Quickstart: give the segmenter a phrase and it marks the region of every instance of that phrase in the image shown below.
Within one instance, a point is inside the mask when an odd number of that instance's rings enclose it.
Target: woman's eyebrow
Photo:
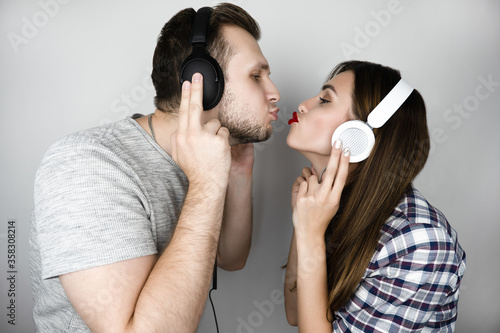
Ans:
[[[321,90],[323,91],[327,89],[329,89],[333,91],[333,94],[334,92],[337,96],[337,93],[334,86],[330,84],[327,84],[323,85],[323,86]]]

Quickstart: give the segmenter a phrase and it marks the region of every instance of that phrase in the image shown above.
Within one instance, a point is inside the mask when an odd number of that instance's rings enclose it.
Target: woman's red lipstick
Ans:
[[[290,125],[295,122],[298,122],[297,112],[293,112],[292,120],[291,118],[288,122],[289,126]]]

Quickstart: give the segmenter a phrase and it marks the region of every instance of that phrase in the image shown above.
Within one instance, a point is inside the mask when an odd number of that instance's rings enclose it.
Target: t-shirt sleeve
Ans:
[[[157,253],[152,227],[149,218],[149,207],[146,193],[142,188],[139,178],[129,166],[104,146],[90,142],[76,143],[65,142],[53,146],[45,156],[38,170],[35,182],[35,206],[36,225],[35,230],[41,256],[42,276],[45,279],[71,272]]]
[[[346,307],[337,313],[337,319],[334,323],[334,332],[343,332],[347,330],[354,332],[410,332],[422,330],[427,331],[452,332],[456,320],[459,284],[465,268],[465,262],[457,256],[453,239],[448,235],[445,229],[426,224],[416,224],[404,228],[384,245],[375,260],[370,263],[369,274],[363,278],[353,297]]]

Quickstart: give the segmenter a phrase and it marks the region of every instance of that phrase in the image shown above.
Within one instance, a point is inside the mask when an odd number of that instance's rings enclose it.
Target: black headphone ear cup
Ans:
[[[213,58],[203,49],[195,49],[187,59],[183,63],[180,75],[180,80],[181,84],[185,81],[191,81],[193,74],[198,73],[202,74],[203,78],[203,110],[209,110],[213,108],[218,104],[222,97],[224,89],[224,80],[222,71],[217,61]]]

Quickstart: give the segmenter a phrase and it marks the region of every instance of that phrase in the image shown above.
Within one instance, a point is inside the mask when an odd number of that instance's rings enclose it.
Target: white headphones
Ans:
[[[379,128],[386,123],[388,119],[392,116],[407,99],[414,89],[405,81],[402,78],[377,106],[373,110],[368,116],[367,123],[359,120],[348,121],[340,125],[335,131],[332,137],[332,146],[337,139],[341,139],[343,147],[350,148],[350,162],[353,163],[361,162],[368,157],[373,147],[375,140],[373,128]]]

